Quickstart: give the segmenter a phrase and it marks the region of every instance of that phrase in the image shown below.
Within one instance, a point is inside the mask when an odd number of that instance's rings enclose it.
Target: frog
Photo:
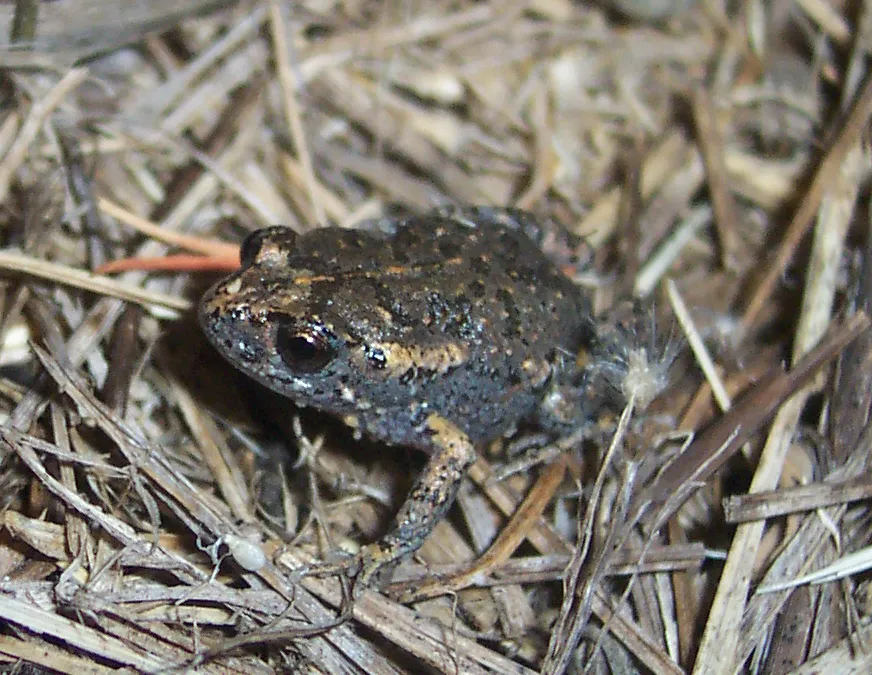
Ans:
[[[484,444],[513,433],[522,422],[535,421],[545,401],[577,378],[576,356],[592,335],[591,309],[585,294],[542,249],[548,232],[533,215],[515,208],[479,207],[441,207],[431,211],[372,221],[362,228],[318,227],[301,234],[280,225],[254,231],[240,245],[241,268],[215,285],[201,298],[199,321],[208,341],[235,368],[301,407],[311,407],[337,418],[356,432],[386,444],[417,448],[429,457],[384,537],[361,548],[352,565],[365,584],[419,549],[452,506],[462,480]]]

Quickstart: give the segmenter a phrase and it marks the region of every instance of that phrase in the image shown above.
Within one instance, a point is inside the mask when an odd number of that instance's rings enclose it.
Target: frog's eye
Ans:
[[[314,374],[326,367],[337,355],[336,344],[339,340],[325,326],[318,324],[304,324],[285,317],[278,320],[278,327],[276,335],[276,350],[284,363],[295,373],[306,374]]]
[[[247,267],[253,263],[259,252],[264,240],[271,230],[267,228],[254,231],[243,240],[240,250],[240,260],[242,267]]]
[[[292,230],[283,226],[273,226],[254,231],[244,239],[240,249],[240,261],[243,268],[250,266],[258,259],[268,254],[274,265],[284,263],[287,255],[295,249],[297,234]],[[265,245],[269,246],[266,251],[263,250]],[[266,261],[260,260],[261,264]]]

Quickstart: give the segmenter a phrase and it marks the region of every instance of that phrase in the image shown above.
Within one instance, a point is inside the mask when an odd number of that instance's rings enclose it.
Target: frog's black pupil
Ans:
[[[335,350],[321,334],[310,332],[300,331],[298,327],[280,325],[276,337],[276,349],[283,362],[295,373],[302,374],[313,374],[318,372],[328,365],[336,355]]]

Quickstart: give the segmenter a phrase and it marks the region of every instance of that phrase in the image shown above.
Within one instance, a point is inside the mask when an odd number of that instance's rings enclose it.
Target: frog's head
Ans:
[[[242,372],[279,393],[307,404],[339,410],[343,407],[337,404],[337,383],[348,379],[348,343],[311,312],[311,296],[317,274],[308,269],[301,269],[292,254],[296,249],[297,234],[287,228],[275,227],[257,231],[247,238],[241,248],[241,269],[212,287],[202,298],[199,309],[199,320],[205,334],[217,351]]]
[[[437,327],[418,326],[417,330],[434,333],[426,343],[411,338],[412,324],[399,326],[380,305],[376,281],[355,265],[349,274],[337,266],[336,257],[300,253],[310,247],[312,234],[297,237],[288,228],[270,228],[253,233],[242,246],[242,269],[214,286],[200,301],[199,320],[209,341],[232,365],[269,388],[300,403],[340,414],[356,412],[370,404],[389,407],[406,407],[424,383],[449,373],[468,359],[467,347],[441,336]],[[319,236],[334,236],[333,232],[321,230]],[[337,234],[347,240],[357,235]]]

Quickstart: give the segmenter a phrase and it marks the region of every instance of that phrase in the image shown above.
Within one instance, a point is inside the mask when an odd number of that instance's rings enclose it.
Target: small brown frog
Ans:
[[[417,550],[454,501],[458,486],[476,455],[476,446],[513,430],[518,422],[536,415],[545,396],[574,375],[576,354],[590,333],[590,308],[577,287],[540,251],[541,231],[533,217],[519,210],[478,208],[447,208],[404,219],[375,221],[366,231],[326,227],[300,235],[285,227],[274,227],[253,232],[241,247],[242,269],[213,287],[202,299],[199,320],[208,339],[231,364],[261,383],[298,403],[340,416],[351,427],[388,443],[417,447],[431,456],[386,536],[359,553],[363,579],[368,579],[381,567]]]

